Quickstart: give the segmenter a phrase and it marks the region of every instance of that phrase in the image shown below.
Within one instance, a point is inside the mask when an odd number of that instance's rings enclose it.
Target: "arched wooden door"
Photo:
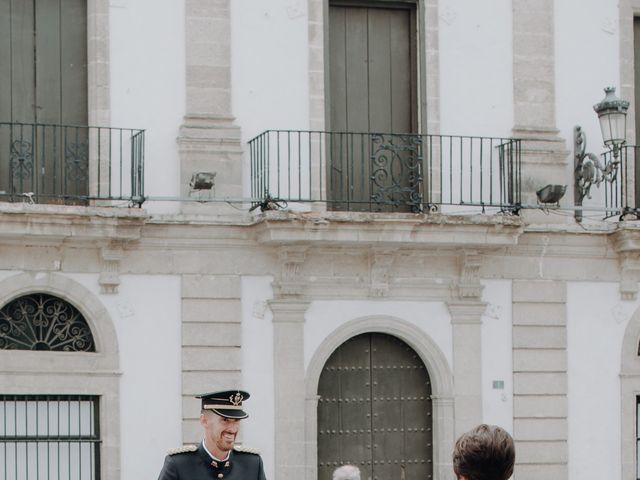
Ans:
[[[368,333],[353,337],[340,346],[329,358],[320,377],[318,393],[318,480],[330,480],[334,468],[344,464],[354,464],[360,468],[363,480],[426,480],[432,478],[432,409],[430,380],[424,364],[414,350],[396,337],[379,333]]]

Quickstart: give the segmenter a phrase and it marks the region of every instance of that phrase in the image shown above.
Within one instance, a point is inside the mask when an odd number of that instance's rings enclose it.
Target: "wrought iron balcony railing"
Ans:
[[[622,145],[619,149],[618,159],[614,158],[613,151],[607,151],[601,154],[602,165],[613,165],[613,174],[608,181],[602,181],[600,188],[590,188],[589,197],[584,197],[582,209],[588,217],[590,209],[597,210],[596,216],[602,219],[602,205],[605,205],[605,217],[616,218],[631,214],[640,219],[640,165],[636,162],[640,162],[640,145]]]
[[[115,128],[42,124],[0,123],[0,201],[85,205],[93,204],[108,205],[110,201],[124,201],[140,206],[144,200],[144,130]]]
[[[521,202],[521,158],[520,139],[438,135],[394,134],[276,130],[269,130],[249,141],[251,162],[251,193],[256,204],[269,198],[291,202],[324,202],[328,210],[418,212],[427,211],[441,211],[445,213],[484,213],[491,207],[496,211],[518,212]]]

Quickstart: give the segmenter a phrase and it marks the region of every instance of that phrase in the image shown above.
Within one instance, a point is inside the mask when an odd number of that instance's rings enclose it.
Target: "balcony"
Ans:
[[[89,205],[110,206],[123,202],[139,206],[144,202],[144,130],[116,128],[42,124],[0,123],[0,201],[73,205]]]
[[[285,203],[309,210],[312,205],[334,211],[395,212],[435,212],[464,214],[481,213],[517,213],[521,203],[521,160],[520,139],[435,135],[276,130],[268,130],[249,141],[251,168],[251,193],[254,204],[264,208]]]
[[[602,164],[614,166],[611,181],[601,181],[602,188],[591,188],[590,195],[583,200],[582,210],[585,212],[585,216],[589,216],[589,209],[596,211],[594,218],[601,218],[604,203],[605,218],[620,219],[630,215],[640,218],[640,177],[640,169],[637,162],[640,161],[640,145],[621,145],[618,160],[614,159],[613,150],[601,154]],[[598,171],[595,175],[601,175]]]

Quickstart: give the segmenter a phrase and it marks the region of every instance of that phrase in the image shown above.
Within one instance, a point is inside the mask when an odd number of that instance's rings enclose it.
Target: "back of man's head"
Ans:
[[[357,466],[351,465],[344,465],[334,470],[333,475],[333,480],[360,480],[360,472]]]
[[[453,454],[453,466],[456,477],[468,480],[506,480],[512,475],[515,459],[515,449],[512,437],[502,428],[492,425],[481,424],[460,437],[456,442]]]

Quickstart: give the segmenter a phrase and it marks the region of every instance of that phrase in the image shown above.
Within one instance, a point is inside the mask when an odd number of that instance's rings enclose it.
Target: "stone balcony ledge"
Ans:
[[[141,209],[98,206],[78,206],[6,203],[0,202],[0,242],[23,242],[27,240],[30,244],[43,242],[48,244],[74,240],[83,241],[134,241],[140,239],[142,228],[150,216],[145,210]]]
[[[339,246],[357,245],[384,246],[402,246],[490,248],[515,245],[524,230],[524,222],[520,217],[508,215],[447,215],[435,213],[428,214],[351,212],[307,212],[276,211],[262,213],[256,217],[255,233],[258,243],[269,245],[304,244],[309,243]]]

